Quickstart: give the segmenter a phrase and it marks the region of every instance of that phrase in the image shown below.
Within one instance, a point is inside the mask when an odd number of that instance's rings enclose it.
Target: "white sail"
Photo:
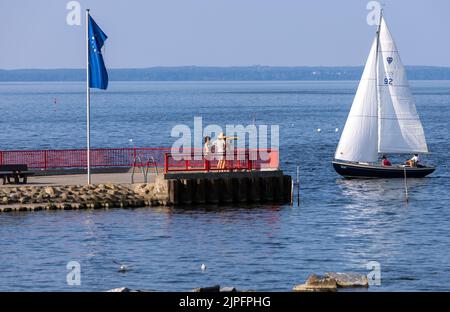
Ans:
[[[375,162],[378,157],[378,120],[377,115],[378,111],[377,98],[376,80],[377,38],[375,38],[371,48],[369,56],[348,117],[339,142],[335,155],[335,159],[356,162]]]
[[[409,87],[405,69],[401,61],[397,48],[383,16],[381,20],[378,50],[378,76],[379,108],[378,116],[379,120],[378,153],[428,153],[428,148],[426,142],[423,128],[416,110],[415,102]]]

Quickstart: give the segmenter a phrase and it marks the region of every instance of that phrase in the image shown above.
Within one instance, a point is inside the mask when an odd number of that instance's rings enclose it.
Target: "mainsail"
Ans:
[[[335,159],[353,162],[376,162],[378,158],[378,153],[427,153],[428,151],[423,129],[416,110],[414,99],[411,93],[406,76],[406,71],[401,61],[395,44],[383,17],[382,17],[377,35],[374,41],[348,117],[339,143],[335,155]]]
[[[423,128],[419,117],[416,110],[415,100],[410,90],[405,69],[402,63],[395,43],[387,26],[384,18],[382,18],[380,27],[378,59],[378,88],[380,104],[379,107],[379,126],[378,153],[427,153],[428,150]]]

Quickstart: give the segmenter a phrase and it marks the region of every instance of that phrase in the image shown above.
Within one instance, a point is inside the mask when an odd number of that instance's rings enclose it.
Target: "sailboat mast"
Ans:
[[[378,149],[379,151],[381,132],[381,123],[380,119],[381,113],[381,95],[379,89],[380,88],[379,81],[379,59],[380,37],[381,25],[382,21],[383,9],[380,9],[380,18],[378,26],[377,35],[376,59],[375,64],[376,68],[375,69],[375,75],[376,79],[375,81],[377,100],[377,122],[378,126],[377,129],[378,135],[378,139],[377,146],[378,144]]]

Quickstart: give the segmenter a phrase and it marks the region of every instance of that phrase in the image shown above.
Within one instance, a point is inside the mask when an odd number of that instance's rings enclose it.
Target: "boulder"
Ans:
[[[325,277],[335,279],[337,286],[338,287],[342,288],[353,287],[369,287],[368,279],[365,275],[351,272],[345,273],[338,273],[330,272],[325,274]]]
[[[60,199],[63,201],[67,201],[68,197],[68,194],[64,192],[60,195]]]
[[[56,195],[55,190],[51,187],[45,187],[44,190],[45,193],[51,197],[54,197]]]
[[[132,290],[126,287],[119,287],[121,288],[116,288],[108,290],[106,291],[109,292],[129,292]]]
[[[13,193],[9,194],[9,201],[12,202],[16,202],[18,198],[18,195],[16,193]]]
[[[67,187],[67,191],[69,192],[73,192],[78,190],[79,188],[79,187],[71,185]]]
[[[28,203],[30,202],[30,198],[28,196],[22,195],[19,199],[19,203]]]
[[[145,195],[150,193],[152,188],[153,187],[149,184],[136,184],[134,187],[134,193],[141,195]],[[130,196],[129,192],[128,193]]]
[[[5,196],[10,193],[11,193],[11,188],[7,187],[3,188],[0,190],[0,191],[3,196]]]
[[[304,284],[294,286],[293,290],[295,291],[302,292],[333,292],[337,290],[337,284],[335,279],[323,276],[319,276],[314,274],[308,278]]]
[[[42,203],[44,202],[44,198],[42,194],[39,194],[34,198],[36,203]]]
[[[115,195],[119,192],[118,191],[113,189],[109,189],[108,191],[107,189],[107,194],[111,195]]]
[[[213,285],[215,286],[208,287],[196,288],[191,291],[193,292],[220,292],[220,285]]]
[[[111,190],[113,190],[117,189],[117,186],[114,184],[112,183],[108,183],[104,186],[107,188]]]

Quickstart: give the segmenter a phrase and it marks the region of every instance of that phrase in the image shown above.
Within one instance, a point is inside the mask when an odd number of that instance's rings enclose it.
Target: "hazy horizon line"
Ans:
[[[144,67],[107,67],[108,70],[141,70],[159,68],[250,68],[254,67],[271,68],[358,68],[366,66],[364,65],[285,65],[281,66],[275,65],[163,65]],[[33,70],[85,70],[85,67],[65,67],[51,68],[33,67],[28,68],[0,68],[0,70],[5,71]],[[439,68],[445,68],[450,69],[450,66],[442,65],[403,65],[406,67],[416,67]]]

